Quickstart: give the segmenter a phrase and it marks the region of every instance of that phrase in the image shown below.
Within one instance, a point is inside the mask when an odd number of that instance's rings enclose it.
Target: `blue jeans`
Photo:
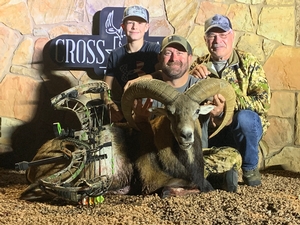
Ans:
[[[242,157],[242,169],[245,171],[252,170],[256,168],[258,164],[259,159],[258,152],[259,142],[262,136],[262,126],[261,121],[257,113],[250,110],[240,110],[234,114],[232,123],[224,128],[215,136],[209,139],[209,147],[215,146],[218,147],[225,146],[229,146],[237,149],[240,153]]]

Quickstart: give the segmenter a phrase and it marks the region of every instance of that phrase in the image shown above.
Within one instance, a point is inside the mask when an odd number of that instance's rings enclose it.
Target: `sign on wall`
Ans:
[[[99,34],[95,35],[61,35],[51,40],[49,44],[49,53],[51,59],[59,69],[77,69],[82,70],[93,69],[95,73],[101,77],[105,74],[106,65],[109,54],[114,49],[121,46],[126,43],[126,38],[120,25],[122,21],[124,7],[107,7],[99,12]],[[145,35],[145,40],[153,42],[161,43],[163,37],[155,36],[150,37],[148,31]]]

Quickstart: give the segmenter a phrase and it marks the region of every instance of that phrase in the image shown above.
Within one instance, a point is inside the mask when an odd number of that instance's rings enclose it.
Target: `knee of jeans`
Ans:
[[[251,136],[255,135],[258,141],[261,139],[263,130],[261,120],[258,114],[257,113],[250,110],[242,110],[238,112],[237,112],[234,117],[234,128],[240,131],[245,135]]]
[[[249,110],[239,110],[235,115],[235,119],[239,125],[239,126],[247,128],[252,127],[254,126],[259,128],[259,127],[263,128],[262,127],[261,121],[259,116],[256,112]]]

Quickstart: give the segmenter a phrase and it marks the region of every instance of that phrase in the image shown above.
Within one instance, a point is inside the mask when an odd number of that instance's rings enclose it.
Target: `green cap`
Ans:
[[[165,48],[171,44],[176,43],[182,45],[188,54],[192,54],[192,50],[191,46],[186,39],[186,38],[183,37],[178,35],[170,35],[166,37],[162,40],[161,48],[160,52],[162,52]]]
[[[142,8],[144,7],[137,5],[133,5],[135,6],[130,6],[124,9],[123,17],[122,21],[124,22],[125,19],[129,17],[137,17],[141,18],[147,22],[148,24],[149,22],[149,14],[146,8]]]

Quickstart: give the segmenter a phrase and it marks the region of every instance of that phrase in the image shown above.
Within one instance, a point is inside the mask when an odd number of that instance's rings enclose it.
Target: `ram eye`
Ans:
[[[200,109],[197,109],[195,113],[195,114],[199,115],[200,113]]]

